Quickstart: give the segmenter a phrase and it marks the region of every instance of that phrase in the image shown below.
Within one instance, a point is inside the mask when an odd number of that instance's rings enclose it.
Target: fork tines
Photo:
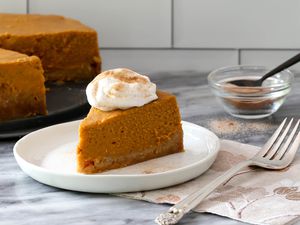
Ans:
[[[287,123],[287,119],[286,117],[268,141],[263,147],[261,151],[258,154],[258,156],[263,157],[270,160],[274,160],[272,159],[278,160],[282,159],[284,155],[288,152],[289,149],[297,152],[298,146],[297,149],[291,148],[292,146],[291,145],[296,142],[294,139],[299,138],[300,134],[299,131],[297,135],[298,126],[299,128],[300,119],[298,120],[293,129],[291,129],[292,124],[294,119],[293,118]]]

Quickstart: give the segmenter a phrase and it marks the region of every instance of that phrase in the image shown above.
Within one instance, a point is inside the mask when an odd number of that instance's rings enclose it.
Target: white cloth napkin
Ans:
[[[300,218],[300,158],[298,155],[291,166],[283,170],[279,171],[266,170],[257,168],[247,168],[236,175],[206,198],[194,211],[197,212],[207,212],[223,216],[248,223],[257,224],[279,225],[291,223]],[[255,154],[259,148],[254,146],[239,143],[227,140],[222,140],[220,151],[216,160],[210,169],[205,173],[197,178],[185,183],[167,188],[157,190],[142,192],[121,194],[118,196],[158,203],[165,203],[174,204],[176,203],[212,180],[239,162],[248,158]]]

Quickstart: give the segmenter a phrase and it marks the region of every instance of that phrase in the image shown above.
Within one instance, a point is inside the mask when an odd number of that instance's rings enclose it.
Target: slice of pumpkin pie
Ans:
[[[85,119],[81,122],[79,130],[79,141],[77,149],[77,166],[78,172],[85,173],[94,173],[112,169],[119,168],[166,155],[183,151],[183,134],[180,115],[175,96],[168,93],[156,90],[156,85],[150,82],[149,78],[127,69],[116,69],[103,72],[99,75],[88,85],[87,90],[88,100],[92,106],[91,110]]]

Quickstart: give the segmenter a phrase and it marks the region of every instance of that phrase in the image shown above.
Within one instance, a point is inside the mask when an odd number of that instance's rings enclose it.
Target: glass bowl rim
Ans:
[[[224,84],[217,83],[213,78],[213,74],[214,75],[219,72],[227,70],[236,70],[241,68],[244,67],[251,69],[261,69],[268,70],[266,66],[261,66],[253,65],[241,64],[243,65],[239,65],[227,66],[221,67],[210,72],[207,77],[209,85],[212,87],[219,89],[222,89],[224,86]],[[272,89],[275,88],[276,90],[281,89],[289,88],[291,86],[292,82],[294,79],[294,73],[289,70],[290,69],[286,69],[280,72],[286,72],[289,76],[289,80],[288,81],[281,84],[277,84],[261,87],[263,86],[257,87],[246,87],[246,88],[250,90],[253,89],[259,90],[257,89],[263,89],[261,90],[268,88]],[[237,90],[241,90],[245,88],[245,87],[240,87],[238,86],[234,88]]]

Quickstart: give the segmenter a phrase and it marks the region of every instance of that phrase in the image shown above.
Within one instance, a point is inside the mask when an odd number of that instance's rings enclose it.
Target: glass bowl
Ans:
[[[225,110],[226,111],[233,116],[246,119],[256,119],[266,117],[272,114],[278,110],[285,100],[291,89],[291,84],[294,77],[293,73],[288,70],[285,70],[265,80],[261,86],[257,87],[242,87],[227,83],[230,81],[240,79],[258,79],[270,70],[265,67],[259,66],[255,66],[239,65],[241,66],[224,67],[211,72],[208,76],[208,81],[212,91]]]

